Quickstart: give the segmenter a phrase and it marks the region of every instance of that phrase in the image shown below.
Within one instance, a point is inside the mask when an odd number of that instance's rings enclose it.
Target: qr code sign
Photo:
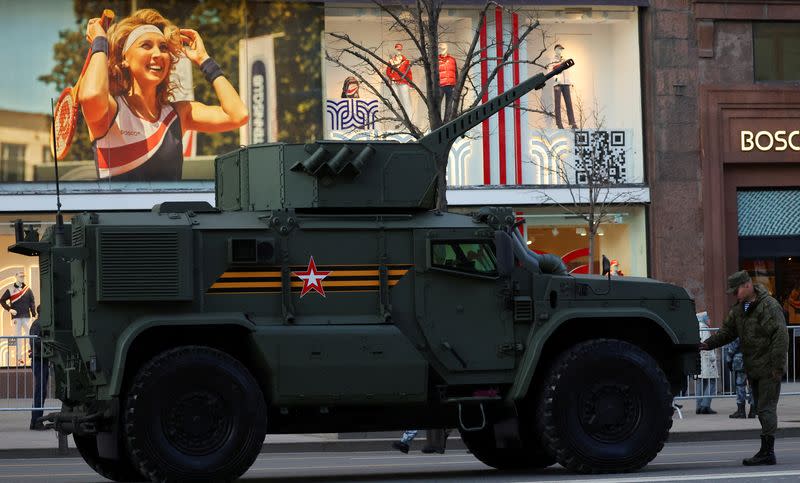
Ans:
[[[602,184],[618,184],[626,182],[626,131],[584,130],[579,130],[574,132],[575,180],[576,184]]]

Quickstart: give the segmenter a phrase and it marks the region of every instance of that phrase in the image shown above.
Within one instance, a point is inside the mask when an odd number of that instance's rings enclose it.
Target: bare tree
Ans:
[[[575,142],[570,150],[555,149],[557,143],[547,142],[544,157],[531,161],[547,179],[548,189],[537,189],[543,200],[557,205],[567,213],[585,223],[589,247],[588,272],[592,274],[595,255],[595,240],[601,224],[613,222],[613,212],[636,201],[640,188],[630,186],[622,173],[618,172],[609,159],[608,147],[614,144],[610,138],[614,133],[605,129],[605,117],[596,100],[592,109],[588,114],[579,97],[576,100],[576,108],[578,130],[569,131]],[[552,195],[552,188],[563,187],[568,192],[568,200],[561,200]],[[544,130],[540,130],[540,138],[549,139],[548,135]]]
[[[444,0],[417,0],[410,2],[387,2],[372,0],[386,17],[389,31],[394,32],[397,38],[412,45],[420,56],[410,60],[415,68],[422,67],[423,77],[408,81],[409,88],[424,103],[426,115],[424,122],[414,122],[411,113],[406,110],[394,85],[385,73],[393,66],[380,55],[383,48],[383,44],[371,45],[355,39],[349,33],[329,32],[325,55],[326,60],[343,69],[358,79],[362,87],[382,103],[384,112],[375,119],[397,127],[383,135],[407,134],[417,140],[428,130],[432,131],[479,104],[501,69],[514,63],[538,65],[543,70],[546,66],[540,61],[546,49],[534,53],[523,60],[514,60],[514,53],[533,31],[538,31],[544,44],[545,36],[535,18],[523,15],[519,34],[502,49],[502,55],[497,55],[497,43],[490,43],[484,47],[480,45],[481,28],[491,7],[499,8],[506,13],[516,13],[493,1],[487,1],[478,13],[477,28],[472,32],[470,42],[458,45],[454,51],[463,59],[458,67],[455,86],[442,111],[443,90],[439,87],[439,42],[448,40],[451,33],[440,20]],[[437,163],[439,178],[439,199],[436,206],[446,211],[446,179],[447,157]],[[475,67],[487,59],[495,64],[484,83],[475,78]]]

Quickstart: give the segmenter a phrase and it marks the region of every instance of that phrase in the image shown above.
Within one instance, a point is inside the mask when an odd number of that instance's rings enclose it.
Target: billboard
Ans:
[[[65,88],[78,85],[77,122],[69,151],[58,159],[61,179],[66,181],[151,182],[213,179],[213,157],[248,143],[274,141],[301,142],[321,137],[321,41],[325,9],[319,4],[250,1],[234,4],[188,0],[120,2],[40,0],[34,10],[14,0],[0,0],[0,40],[5,45],[16,45],[25,37],[25,49],[3,49],[0,58],[6,66],[14,66],[14,75],[0,78],[0,182],[47,181],[54,179],[51,138],[51,104]],[[114,10],[115,18],[106,30],[94,21],[106,8]],[[243,64],[251,67],[246,76],[240,72]],[[88,55],[86,74],[80,75]],[[36,36],[29,35],[35,25]]]

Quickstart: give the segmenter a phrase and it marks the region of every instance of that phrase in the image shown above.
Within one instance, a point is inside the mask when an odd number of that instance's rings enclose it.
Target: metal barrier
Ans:
[[[717,358],[718,371],[715,390],[709,395],[698,394],[701,385],[699,381],[699,374],[694,376],[687,376],[687,383],[684,391],[673,399],[681,400],[695,399],[699,397],[720,398],[736,398],[734,375],[733,371],[728,367],[725,356],[725,346],[713,350]],[[784,383],[797,383],[800,370],[798,366],[798,355],[800,340],[800,327],[786,326],[789,333],[789,350],[785,372]],[[800,391],[782,391],[779,396],[795,396],[800,395]],[[702,329],[711,333],[719,331],[719,328]]]
[[[46,397],[40,397],[39,405],[31,404],[31,399],[35,403],[36,392],[52,397],[54,393],[54,380],[51,376],[50,362],[42,356],[41,343],[36,336],[1,336],[0,341],[0,411],[23,411],[40,410],[47,411],[60,410],[60,407],[49,407],[45,406]]]

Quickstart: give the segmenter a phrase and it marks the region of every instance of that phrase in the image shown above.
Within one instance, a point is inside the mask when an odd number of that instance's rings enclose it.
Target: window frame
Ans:
[[[491,280],[496,280],[500,277],[497,264],[496,248],[493,239],[481,238],[438,238],[429,240],[428,258],[427,262],[430,269],[435,271],[462,276]],[[475,244],[485,249],[491,255],[494,268],[494,272],[487,272],[469,271],[453,267],[449,267],[434,263],[434,247],[437,245],[451,245],[458,244],[461,255],[466,256],[461,245],[466,244]]]

